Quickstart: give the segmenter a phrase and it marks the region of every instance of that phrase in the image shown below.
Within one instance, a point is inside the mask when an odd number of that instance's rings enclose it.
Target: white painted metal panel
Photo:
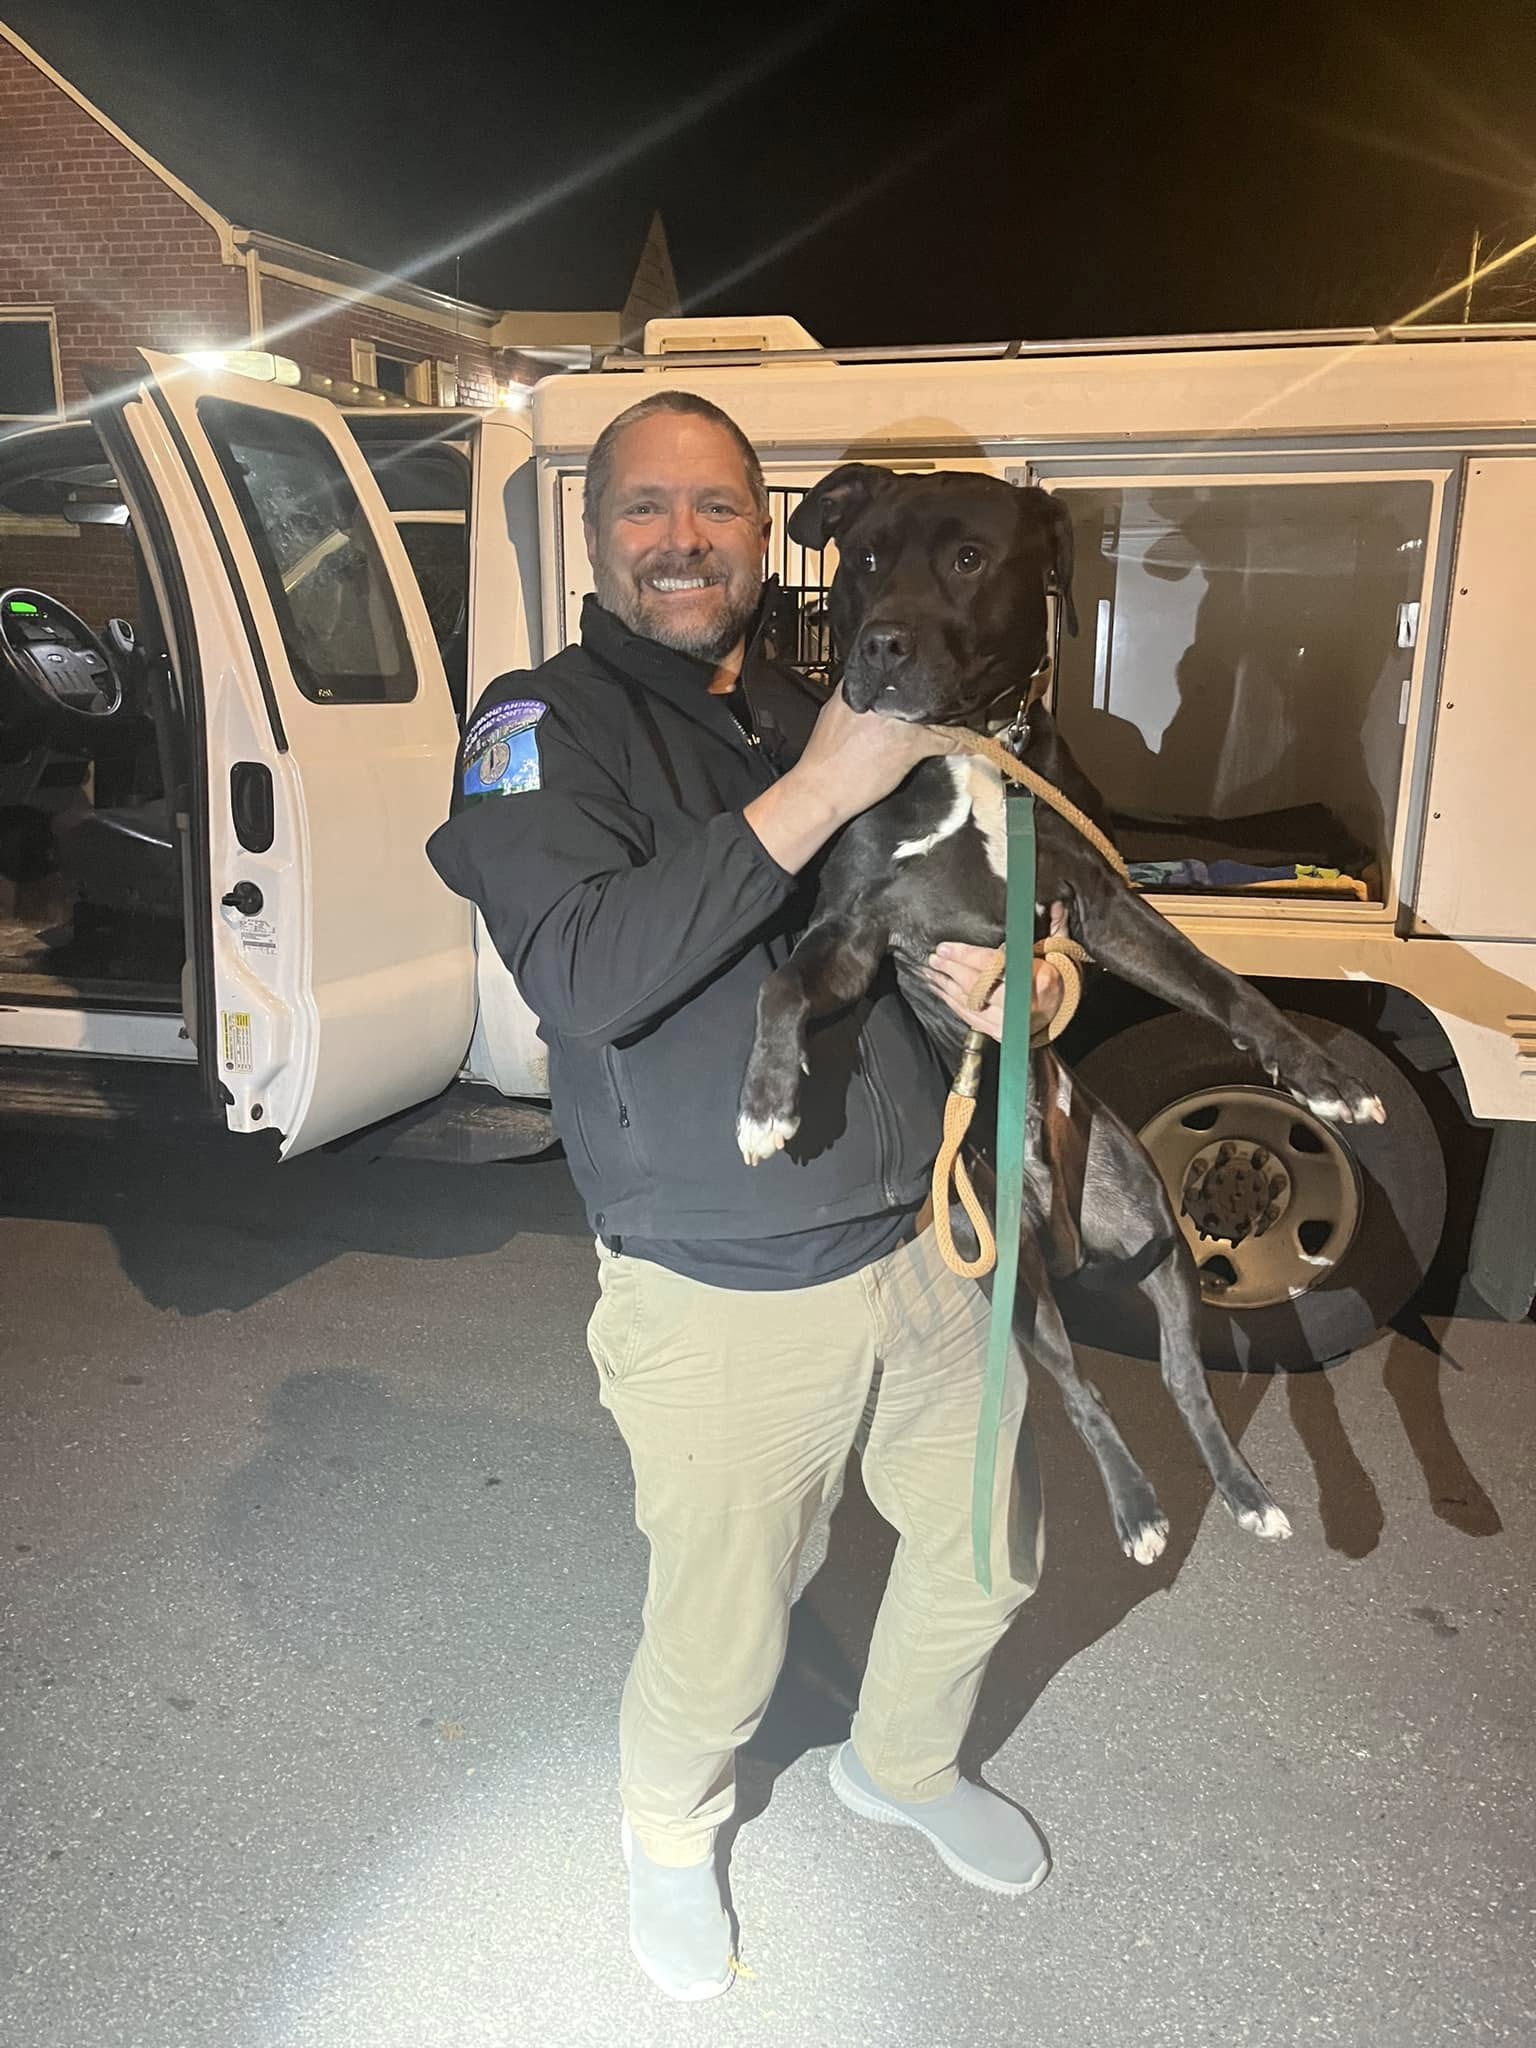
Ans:
[[[180,1064],[194,1063],[196,1052],[179,1016],[125,1011],[102,1011],[39,1005],[0,1005],[0,1046],[18,1050]]]
[[[130,403],[124,414],[162,499],[194,607],[205,703],[210,793],[211,919],[220,1032],[219,1065],[232,1130],[281,1130],[285,1156],[316,1147],[434,1095],[458,1072],[474,1023],[474,962],[469,908],[445,890],[425,857],[425,840],[448,811],[457,726],[430,622],[401,540],[365,460],[334,406],[306,393],[190,370],[182,359],[146,354],[156,398]],[[344,476],[397,608],[418,687],[405,701],[321,701],[299,688],[263,570],[198,411],[210,399],[300,423],[323,439]],[[232,816],[230,770],[239,761],[267,767],[275,789],[275,837],[264,852],[241,846]],[[243,880],[261,889],[261,915],[249,918],[219,900]],[[283,574],[285,590],[309,564]]]
[[[1313,347],[1269,347],[964,361],[857,364],[823,360],[720,368],[704,365],[545,380],[534,392],[535,439],[541,456],[582,455],[609,418],[667,383],[702,392],[730,413],[764,456],[821,447],[871,453],[877,444],[945,456],[1013,440],[1037,450],[1050,442],[1431,432],[1490,427],[1529,427],[1536,418],[1536,340],[1514,339],[1463,345],[1402,340]]]
[[[530,428],[525,416],[502,413],[483,420],[476,447],[471,554],[469,706],[494,680],[510,671],[532,669],[541,657],[538,507]],[[492,1084],[511,1097],[545,1097],[548,1092],[548,1056],[537,1036],[537,1022],[495,948],[478,910],[474,914],[476,957],[477,1019],[466,1068],[471,1077]]]
[[[1478,457],[1468,464],[1426,804],[1424,837],[1415,903],[1418,930],[1458,937],[1536,940],[1536,804],[1532,790],[1533,743],[1536,739],[1536,643],[1531,636],[1536,579],[1536,457]]]

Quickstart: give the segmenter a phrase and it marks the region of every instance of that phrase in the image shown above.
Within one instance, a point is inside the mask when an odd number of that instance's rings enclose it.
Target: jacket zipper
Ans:
[[[736,681],[742,707],[745,713],[745,725],[733,717],[731,721],[748,749],[757,753],[761,752],[761,737],[757,718],[746,683],[744,666]]]
[[[611,1046],[606,1046],[602,1055],[618,1113],[618,1124],[621,1130],[631,1131],[631,1119],[621,1084],[619,1064],[616,1050]]]
[[[889,1181],[889,1167],[891,1154],[884,1115],[884,1099],[877,1077],[877,1063],[873,1047],[873,1039],[867,1028],[860,1034],[863,1056],[861,1062],[861,1077],[869,1096],[872,1128],[875,1137],[877,1178],[888,1207],[895,1209],[901,1198]]]
[[[616,1054],[612,1046],[604,1046],[603,1058],[609,1082],[617,1108],[619,1127],[627,1130],[630,1126],[630,1117],[620,1084],[618,1065]]]

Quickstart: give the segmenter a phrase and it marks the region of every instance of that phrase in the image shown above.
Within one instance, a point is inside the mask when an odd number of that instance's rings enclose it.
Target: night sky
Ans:
[[[1098,5],[718,6],[329,6],[280,0],[0,0],[0,15],[190,184],[234,219],[500,307],[614,308],[620,303],[652,209],[662,208],[689,310],[794,313],[822,340],[839,344],[1192,331],[1383,322],[1403,315],[1461,273],[1475,227],[1496,250],[1536,231],[1536,7],[1527,0],[1341,0],[1246,7],[1237,0],[1104,0]],[[1536,264],[1519,263],[1485,286],[1475,316],[1536,318]]]

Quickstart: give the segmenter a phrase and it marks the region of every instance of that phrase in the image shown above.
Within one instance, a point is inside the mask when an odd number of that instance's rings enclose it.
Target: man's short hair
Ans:
[[[602,430],[589,455],[585,477],[583,511],[586,522],[595,525],[611,478],[617,441],[625,430],[658,413],[690,415],[708,420],[726,431],[737,446],[757,513],[765,521],[768,515],[767,490],[759,457],[746,436],[730,416],[710,400],[692,392],[668,389],[647,396],[618,415]]]

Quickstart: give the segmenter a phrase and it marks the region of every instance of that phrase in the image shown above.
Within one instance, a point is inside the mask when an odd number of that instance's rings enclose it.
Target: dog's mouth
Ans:
[[[858,712],[872,711],[905,723],[932,725],[971,725],[980,730],[999,720],[1005,725],[1023,706],[1026,686],[1002,679],[990,668],[975,676],[939,678],[926,666],[909,665],[891,677],[868,673],[859,665],[851,663],[844,673],[843,694],[850,708]]]
[[[872,711],[898,722],[917,724],[941,724],[951,722],[943,711],[926,711],[882,702],[882,697],[887,693],[883,692],[867,705],[854,705],[853,709]]]

